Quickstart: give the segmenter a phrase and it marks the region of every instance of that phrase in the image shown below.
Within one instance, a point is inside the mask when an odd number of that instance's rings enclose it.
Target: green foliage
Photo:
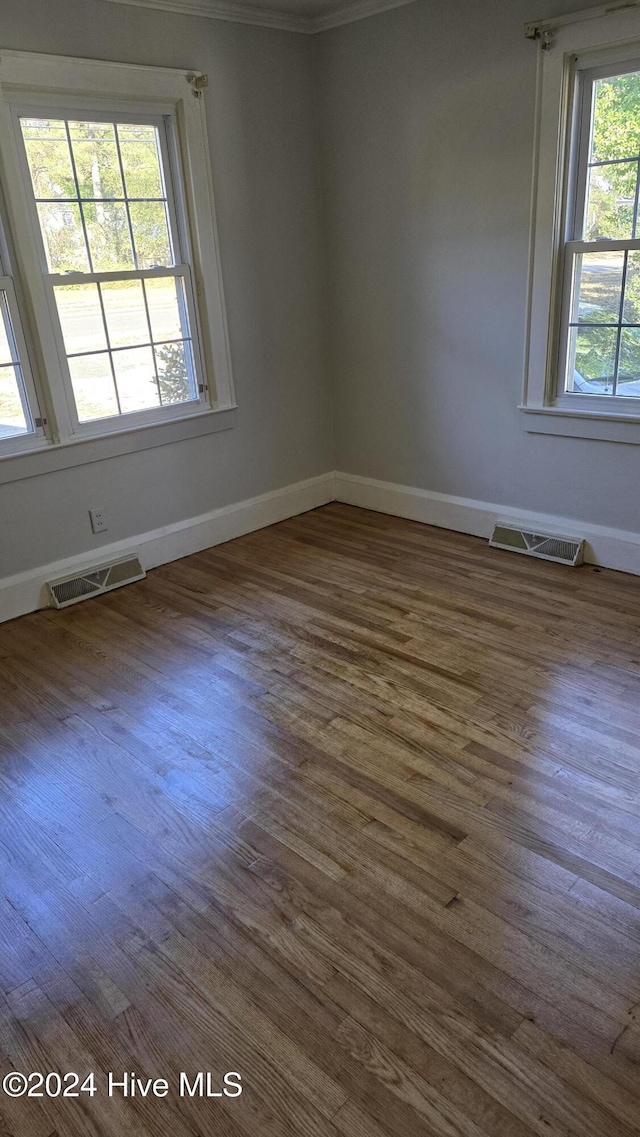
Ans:
[[[156,349],[156,355],[158,366],[158,375],[161,397],[163,405],[187,401],[193,397],[190,389],[190,385],[183,346],[179,343],[169,343]]]
[[[599,327],[588,327],[579,329],[576,341],[575,367],[585,379],[595,382],[602,382],[607,386],[612,386],[615,361],[616,333],[615,329]]]
[[[627,238],[633,236],[633,217],[640,146],[640,72],[601,80],[595,83],[593,132],[590,162],[615,162],[619,164],[593,167],[590,172],[585,238],[591,240],[606,238]]]
[[[591,161],[602,161],[629,158],[637,159],[640,152],[640,72],[600,80],[595,85],[595,106],[592,153]]]

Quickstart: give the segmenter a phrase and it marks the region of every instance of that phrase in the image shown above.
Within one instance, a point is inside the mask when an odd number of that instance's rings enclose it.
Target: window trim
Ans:
[[[69,468],[206,436],[233,428],[237,413],[237,408],[227,408],[219,411],[208,410],[178,418],[101,435],[93,438],[85,437],[70,440],[60,445],[50,445],[47,439],[42,439],[39,446],[15,452],[8,461],[0,460],[0,485]]]
[[[8,222],[14,246],[19,251],[18,266],[28,300],[30,322],[41,371],[41,386],[47,389],[48,444],[60,447],[86,439],[96,439],[176,423],[178,437],[185,418],[210,416],[235,407],[235,402],[213,196],[212,175],[202,94],[192,83],[200,73],[119,63],[3,50],[0,54],[0,160],[4,173]],[[206,404],[202,401],[162,408],[149,415],[143,411],[76,426],[66,398],[64,372],[60,359],[56,324],[52,318],[32,219],[25,195],[21,144],[15,133],[14,108],[46,104],[52,110],[83,102],[98,113],[140,113],[173,118],[166,143],[176,152],[171,175],[180,177],[186,217],[176,222],[180,242],[191,255],[194,320],[194,356],[200,344],[203,384],[209,395]],[[11,454],[0,449],[0,462]]]
[[[39,405],[38,395],[33,378],[13,278],[9,275],[0,275],[0,292],[5,292],[12,334],[20,365],[22,383],[25,398],[20,392],[26,419],[32,428],[18,435],[1,438],[0,443],[3,453],[14,454],[46,444],[44,421]]]
[[[11,455],[38,449],[49,444],[45,433],[46,415],[44,408],[46,404],[38,387],[32,366],[32,354],[27,343],[28,328],[24,326],[22,296],[16,283],[11,245],[11,236],[6,227],[6,210],[3,193],[0,186],[0,289],[5,293],[13,339],[20,364],[24,392],[20,394],[23,406],[26,399],[31,430],[18,435],[5,437],[0,440],[0,454]]]
[[[561,352],[561,314],[564,297],[566,242],[574,235],[567,231],[572,194],[575,198],[580,103],[577,97],[577,79],[582,72],[606,66],[612,69],[640,61],[640,12],[632,9],[590,14],[545,33],[539,42],[538,57],[529,276],[523,397],[519,408],[526,414],[525,429],[532,432],[558,434],[626,442],[640,442],[640,400],[616,396],[612,407],[609,397],[562,391],[559,367]]]

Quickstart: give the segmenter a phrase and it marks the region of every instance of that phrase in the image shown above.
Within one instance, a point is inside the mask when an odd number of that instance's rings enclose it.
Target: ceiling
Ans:
[[[333,10],[350,7],[350,0],[342,0],[338,2],[334,0],[254,0],[254,7],[268,11],[283,11],[294,15],[306,17],[315,17]]]
[[[108,0],[108,1],[214,18],[255,24],[311,34],[360,19],[388,9],[398,7],[417,0]]]

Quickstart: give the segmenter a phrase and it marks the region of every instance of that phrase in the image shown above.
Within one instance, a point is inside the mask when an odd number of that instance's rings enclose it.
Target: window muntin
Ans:
[[[200,389],[193,338],[195,323],[189,267],[182,252],[164,123],[122,116],[110,120],[97,115],[46,115],[31,108],[19,118],[41,248],[43,270],[64,361],[72,419],[87,426],[133,414],[151,416],[167,407],[198,402]]]
[[[568,219],[569,240],[566,245],[565,290],[561,364],[564,393],[630,399],[640,398],[640,69],[637,64],[629,69],[581,73],[577,128],[575,188]]]

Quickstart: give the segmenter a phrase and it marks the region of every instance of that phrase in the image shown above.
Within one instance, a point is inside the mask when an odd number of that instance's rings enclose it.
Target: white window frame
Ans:
[[[564,390],[564,334],[566,329],[570,242],[580,144],[581,83],[584,73],[605,67],[615,70],[640,68],[640,9],[634,8],[612,11],[600,7],[544,24],[537,29],[539,42],[530,262],[523,400],[520,409],[527,414],[525,429],[529,431],[625,442],[640,443],[640,399],[586,394]],[[603,242],[613,252],[617,242]]]
[[[30,309],[30,317],[48,405],[46,439],[51,448],[175,424],[175,432],[161,431],[163,442],[182,436],[177,424],[233,408],[235,403],[217,236],[201,73],[11,51],[0,51],[0,166],[3,170],[9,225],[14,246],[19,252],[19,267]],[[79,424],[68,388],[68,369],[57,316],[53,309],[42,261],[42,242],[18,119],[20,114],[36,112],[53,117],[77,108],[95,115],[145,116],[167,124],[167,157],[178,207],[176,222],[183,258],[189,257],[193,287],[189,313],[196,369],[202,389],[196,401]]]
[[[19,392],[26,421],[30,429],[25,433],[0,439],[0,454],[14,454],[23,452],[26,448],[35,449],[47,444],[45,432],[46,419],[42,415],[31,368],[13,278],[0,275],[0,292],[5,294],[11,329],[11,338],[13,339],[20,367],[22,381],[19,387]]]
[[[46,418],[41,408],[43,404],[36,387],[23,325],[21,307],[18,300],[13,273],[13,266],[9,243],[3,222],[6,214],[3,197],[0,192],[0,293],[4,293],[11,327],[11,337],[20,366],[21,374],[20,396],[26,420],[30,427],[29,432],[0,439],[0,454],[14,454],[22,452],[25,448],[37,449],[47,445],[45,430]]]

